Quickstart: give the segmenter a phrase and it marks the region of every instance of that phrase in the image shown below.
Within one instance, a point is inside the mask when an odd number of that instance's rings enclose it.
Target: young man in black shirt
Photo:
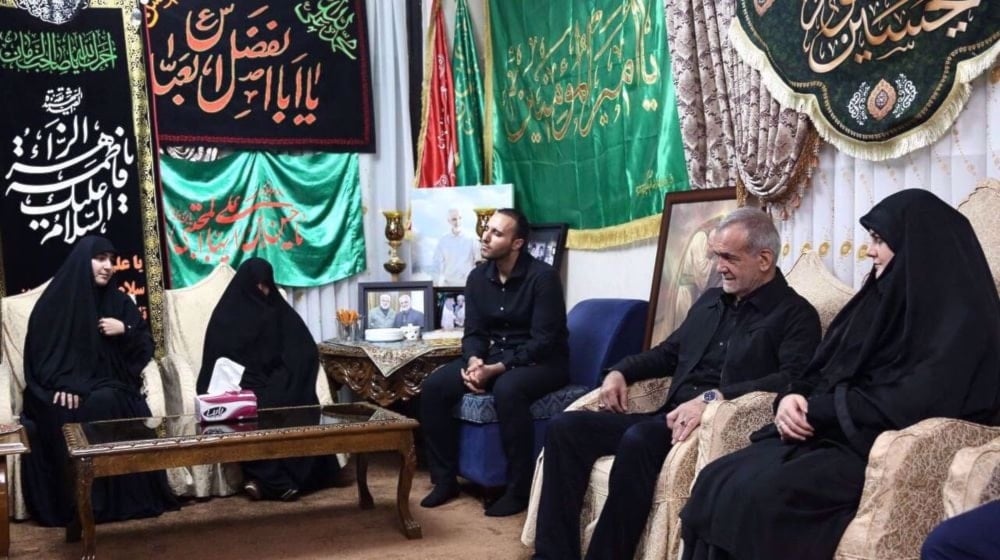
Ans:
[[[434,488],[421,502],[422,507],[436,507],[457,496],[458,421],[452,418],[452,410],[466,392],[480,393],[491,392],[494,396],[503,446],[508,463],[508,483],[504,495],[485,512],[490,516],[514,515],[527,508],[534,462],[533,423],[529,408],[532,402],[568,383],[568,337],[563,289],[556,269],[530,256],[525,247],[529,224],[523,213],[513,209],[500,209],[490,218],[481,240],[481,255],[485,260],[469,273],[465,289],[466,303],[462,358],[435,370],[422,384],[420,402],[420,420],[425,439],[430,473]]]
[[[741,208],[722,219],[709,241],[723,286],[709,289],[693,304],[681,326],[657,347],[624,359],[610,368],[601,386],[599,412],[576,411],[560,414],[551,420],[546,434],[543,485],[536,528],[535,559],[562,560],[580,558],[580,512],[594,462],[603,455],[616,455],[610,475],[608,497],[595,528],[586,557],[595,559],[632,558],[647,520],[659,472],[672,444],[690,437],[709,402],[734,398],[753,391],[779,391],[787,387],[790,380],[804,371],[821,337],[818,314],[812,306],[789,287],[775,263],[781,241],[770,217],[757,209]],[[665,405],[653,414],[628,414],[627,384],[648,378],[673,376]]]

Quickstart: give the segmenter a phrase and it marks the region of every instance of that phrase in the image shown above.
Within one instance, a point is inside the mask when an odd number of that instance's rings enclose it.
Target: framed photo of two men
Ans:
[[[410,324],[419,326],[424,330],[435,329],[434,322],[435,315],[434,308],[433,289],[430,281],[412,281],[410,282],[361,282],[358,286],[359,294],[358,301],[364,315],[363,324],[365,329],[384,328],[397,328]]]

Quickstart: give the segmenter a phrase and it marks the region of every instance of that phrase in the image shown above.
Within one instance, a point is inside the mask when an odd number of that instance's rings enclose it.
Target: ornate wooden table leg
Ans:
[[[83,549],[80,560],[96,560],[96,542],[95,525],[91,500],[93,481],[93,471],[91,461],[88,457],[72,461],[75,478],[75,495],[77,506],[77,523],[72,523],[67,527],[66,536],[68,542],[80,541],[80,533],[82,529]]]
[[[355,454],[356,462],[356,479],[358,487],[359,499],[359,505],[361,509],[374,509],[374,501],[367,484],[367,475],[368,461],[367,454],[363,453]]]
[[[404,535],[409,539],[417,539],[422,538],[422,530],[420,524],[412,518],[409,507],[409,498],[413,477],[416,467],[416,457],[412,431],[408,432],[401,443],[399,451],[401,456],[401,463],[397,491],[397,509]]]
[[[0,552],[2,552],[4,558],[8,558],[9,554],[10,537],[9,516],[5,509],[3,512],[3,519],[0,523]],[[6,457],[0,457],[0,501],[6,509],[8,506],[8,497],[6,463]]]

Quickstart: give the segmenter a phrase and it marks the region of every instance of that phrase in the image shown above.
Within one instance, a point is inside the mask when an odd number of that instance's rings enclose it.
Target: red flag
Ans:
[[[447,48],[444,22],[440,0],[434,0],[434,17],[429,41],[434,47],[427,52],[425,63],[425,81],[423,95],[423,116],[421,128],[416,178],[418,187],[455,186],[456,141],[454,87],[449,54]]]

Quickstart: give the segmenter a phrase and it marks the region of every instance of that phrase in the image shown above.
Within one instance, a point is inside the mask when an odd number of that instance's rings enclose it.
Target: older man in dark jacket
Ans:
[[[761,211],[744,207],[725,217],[713,233],[711,244],[724,285],[708,290],[698,299],[679,328],[662,343],[643,353],[628,357],[610,368],[601,386],[599,412],[577,411],[562,414],[551,421],[546,437],[543,485],[537,524],[535,558],[560,559],[580,558],[579,516],[594,461],[604,455],[616,455],[609,482],[609,495],[597,524],[586,557],[595,559],[632,558],[648,517],[659,472],[672,444],[686,439],[698,425],[707,403],[734,398],[753,391],[779,391],[806,367],[822,335],[816,309],[789,287],[775,263],[781,241],[771,219]],[[648,378],[673,376],[665,406],[653,414],[627,414],[627,384]]]

